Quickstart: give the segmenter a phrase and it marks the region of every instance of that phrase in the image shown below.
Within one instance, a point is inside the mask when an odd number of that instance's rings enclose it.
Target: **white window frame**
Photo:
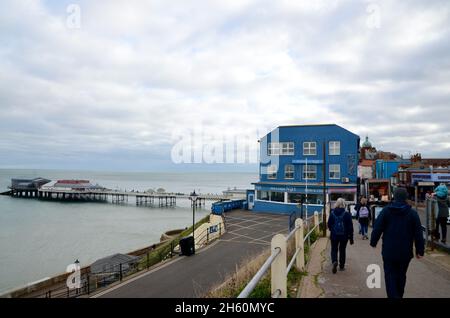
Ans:
[[[302,174],[303,180],[316,180],[317,178],[317,165],[303,165]],[[314,178],[308,177],[307,176],[308,174],[312,174],[313,173],[315,177]],[[312,167],[314,171],[309,171],[309,169],[312,169]],[[306,167],[308,167],[308,171],[306,171]]]
[[[285,164],[285,179],[289,180],[293,180],[295,177],[295,166],[291,164],[287,164],[286,166]],[[292,177],[287,177],[287,175],[288,173],[292,174]],[[288,172],[288,168],[291,168],[289,172]]]
[[[262,190],[258,190],[257,194],[256,192],[256,196],[255,200],[264,201],[270,201],[270,191]],[[262,197],[262,192],[267,192],[267,200],[263,199],[259,199],[259,197]]]
[[[268,156],[293,155],[295,154],[294,142],[279,142],[281,143],[275,142],[270,142],[272,143],[268,143],[268,147],[267,152]]]
[[[268,156],[277,155],[281,154],[280,153],[280,145],[279,143],[275,143],[271,142],[269,143],[268,144],[268,151],[267,149]]]
[[[277,167],[274,165],[269,165],[267,169],[267,179],[272,179],[270,180],[277,179]]]
[[[311,142],[303,142],[303,155],[306,156],[313,156],[317,155],[317,143],[313,141]],[[312,153],[312,150],[314,150],[314,153]],[[311,146],[315,145],[314,146],[314,147]]]
[[[340,155],[341,151],[341,145],[340,141],[330,141],[329,144],[329,155]]]
[[[329,179],[333,180],[337,180],[341,179],[341,168],[340,164],[330,164],[329,167]],[[338,177],[335,177],[337,176],[332,177],[332,173],[336,174],[337,173],[338,173]],[[336,168],[337,166],[337,170]]]
[[[280,144],[280,154],[283,155],[294,155],[295,151],[294,142],[283,142],[281,143]]]

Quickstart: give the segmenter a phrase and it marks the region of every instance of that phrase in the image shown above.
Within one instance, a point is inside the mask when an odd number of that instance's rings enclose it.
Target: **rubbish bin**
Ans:
[[[181,255],[188,256],[192,255],[195,253],[194,246],[194,238],[193,236],[189,236],[181,239],[179,243],[181,252]]]

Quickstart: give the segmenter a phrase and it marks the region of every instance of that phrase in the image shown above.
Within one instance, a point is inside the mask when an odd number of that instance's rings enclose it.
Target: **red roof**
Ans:
[[[57,183],[72,184],[84,184],[89,183],[89,180],[58,180]]]
[[[372,167],[374,165],[375,161],[376,160],[372,160],[364,159],[360,162],[360,166],[365,166]]]

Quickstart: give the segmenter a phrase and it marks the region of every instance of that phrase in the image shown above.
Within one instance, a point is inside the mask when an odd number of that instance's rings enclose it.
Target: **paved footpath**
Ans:
[[[332,274],[331,270],[332,268],[330,257],[330,245],[329,241],[322,254],[322,262],[323,271],[318,277],[318,285],[323,290],[320,297],[331,298],[343,297],[346,298],[386,298],[384,279],[383,266],[381,254],[381,247],[382,241],[380,240],[376,249],[371,248],[368,240],[362,240],[360,235],[355,234],[355,242],[354,246],[348,245],[347,252],[347,257],[346,270],[342,272],[338,270],[337,274]],[[442,252],[427,252],[425,258],[418,260],[415,258],[411,261],[407,275],[407,281],[404,298],[450,298],[450,255]],[[382,279],[381,289],[368,289],[366,282],[369,275],[366,271],[369,264],[377,264],[381,267]],[[355,221],[354,224],[355,231],[357,234],[358,225]]]
[[[201,297],[213,287],[223,282],[226,277],[235,272],[237,267],[248,259],[254,257],[270,247],[270,242],[275,233],[288,233],[288,217],[279,215],[263,214],[252,213],[247,211],[233,211],[225,215],[227,231],[217,242],[199,251],[196,255],[189,257],[181,257],[170,263],[132,279],[99,294],[93,297],[118,298],[192,298]]]

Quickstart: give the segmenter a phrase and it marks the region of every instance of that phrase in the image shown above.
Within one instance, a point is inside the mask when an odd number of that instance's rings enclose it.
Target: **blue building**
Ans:
[[[323,208],[324,176],[323,170],[325,161],[325,192],[328,200],[334,201],[341,197],[352,203],[356,201],[357,187],[357,174],[359,143],[359,136],[335,124],[323,125],[281,126],[271,132],[260,140],[260,180],[255,184],[255,192],[247,192],[249,208],[257,212],[266,212],[290,214],[299,210],[299,203],[307,204],[309,213]]]
[[[379,159],[377,160],[376,161],[376,179],[390,179],[398,172],[400,165],[410,164],[410,160],[385,160]]]

